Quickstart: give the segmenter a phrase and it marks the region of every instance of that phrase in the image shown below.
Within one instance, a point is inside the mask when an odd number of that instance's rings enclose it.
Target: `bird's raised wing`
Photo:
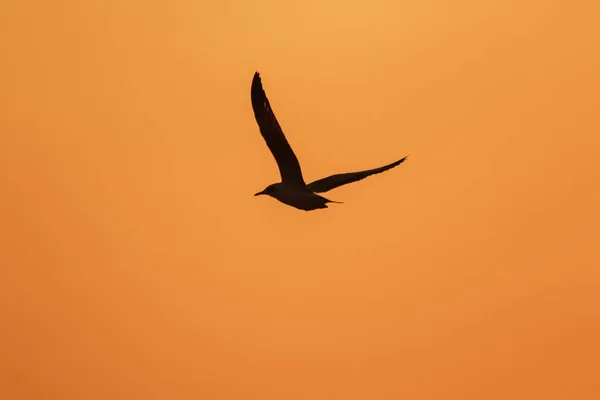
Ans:
[[[305,187],[305,183],[302,174],[300,165],[298,160],[287,140],[275,116],[264,91],[259,73],[257,71],[254,75],[251,87],[251,100],[254,113],[257,122],[261,133],[266,143],[275,159],[279,169],[282,181],[288,183],[300,186]]]
[[[363,171],[338,174],[327,177],[313,182],[307,185],[310,190],[316,193],[323,193],[340,186],[361,180],[371,175],[381,173],[390,169],[402,163],[407,158],[406,157],[387,165],[381,167]]]

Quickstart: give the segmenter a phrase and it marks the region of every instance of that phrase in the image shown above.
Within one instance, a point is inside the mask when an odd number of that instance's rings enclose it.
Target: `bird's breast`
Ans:
[[[273,196],[282,203],[301,209],[312,209],[322,204],[322,197],[307,190],[291,186],[280,185],[275,192]]]

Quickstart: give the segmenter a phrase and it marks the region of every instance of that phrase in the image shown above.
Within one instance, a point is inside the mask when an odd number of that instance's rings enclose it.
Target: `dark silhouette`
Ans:
[[[315,193],[322,193],[346,184],[361,180],[371,175],[386,171],[402,163],[406,157],[385,166],[363,171],[337,174],[318,180],[307,185],[304,180],[299,162],[287,140],[273,112],[262,86],[260,75],[257,71],[254,75],[251,87],[251,100],[255,117],[262,135],[277,163],[280,173],[282,182],[270,185],[262,191],[254,195],[268,195],[286,204],[301,210],[309,211],[317,209],[327,208],[327,203],[341,203],[327,199]]]

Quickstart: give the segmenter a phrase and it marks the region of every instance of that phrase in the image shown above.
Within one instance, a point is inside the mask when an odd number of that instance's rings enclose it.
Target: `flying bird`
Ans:
[[[384,166],[363,171],[337,174],[306,184],[304,180],[299,162],[287,140],[276,118],[264,91],[259,73],[255,72],[251,86],[251,100],[254,114],[262,136],[275,159],[281,175],[281,182],[269,185],[262,191],[254,195],[268,195],[287,205],[306,211],[328,208],[326,203],[340,203],[321,196],[316,193],[323,193],[340,186],[361,180],[371,175],[381,173],[395,167],[403,162],[406,157]]]

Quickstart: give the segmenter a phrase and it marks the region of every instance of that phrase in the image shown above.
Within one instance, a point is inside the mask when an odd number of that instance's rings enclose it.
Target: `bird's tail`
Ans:
[[[332,203],[339,204],[343,204],[343,202],[335,201],[327,199],[325,199],[326,201],[326,203]]]
[[[324,208],[327,208],[326,204],[329,203],[344,204],[341,202],[330,200],[322,196],[314,194],[320,199]]]

